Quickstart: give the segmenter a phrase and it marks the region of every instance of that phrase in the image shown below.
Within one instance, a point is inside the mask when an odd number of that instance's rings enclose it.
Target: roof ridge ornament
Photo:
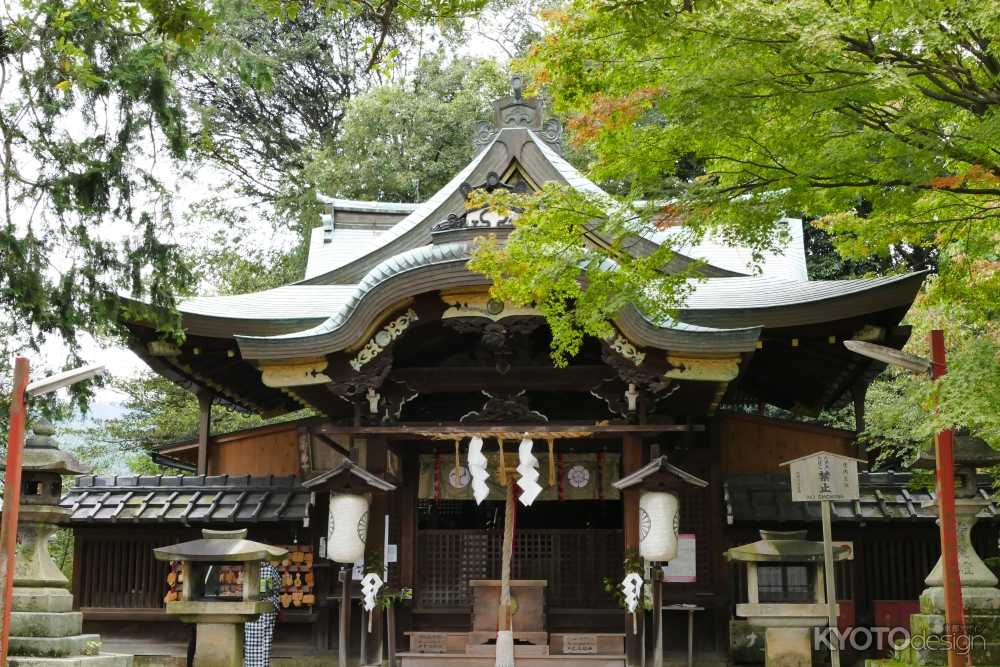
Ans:
[[[477,154],[487,147],[503,129],[525,129],[537,132],[542,140],[561,155],[562,151],[561,141],[562,125],[558,119],[553,118],[545,119],[544,105],[539,97],[524,97],[524,78],[520,75],[512,75],[511,80],[511,94],[496,100],[493,122],[479,121],[475,127],[473,142]]]

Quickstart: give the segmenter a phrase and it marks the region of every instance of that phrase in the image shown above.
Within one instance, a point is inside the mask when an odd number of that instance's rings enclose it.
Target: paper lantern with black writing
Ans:
[[[330,500],[327,551],[329,559],[341,563],[353,563],[363,558],[367,532],[369,501],[366,496],[351,494],[331,494]]]
[[[646,561],[670,561],[676,557],[678,548],[679,506],[678,498],[673,494],[665,492],[643,492],[640,497],[640,534],[639,555]]]

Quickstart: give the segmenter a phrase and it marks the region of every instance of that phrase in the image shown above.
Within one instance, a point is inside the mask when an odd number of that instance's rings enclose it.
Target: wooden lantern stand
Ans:
[[[329,494],[354,494],[387,493],[396,490],[396,485],[366,470],[349,459],[345,459],[338,467],[324,472],[304,482],[303,487],[313,492],[325,492]],[[351,610],[351,566],[343,563],[338,575],[341,586],[338,641],[338,667],[347,667]],[[362,639],[361,645],[362,657],[362,664],[366,664],[366,642]],[[394,638],[390,642],[390,665],[394,662]],[[364,632],[364,622],[361,630]]]
[[[641,492],[667,492],[679,497],[680,491],[689,486],[704,488],[708,486],[708,482],[669,463],[667,455],[662,455],[633,473],[624,477],[613,484],[618,490],[637,489]],[[653,667],[663,667],[663,628],[662,619],[663,607],[661,563],[651,562],[652,596],[652,631],[654,636],[653,657]]]

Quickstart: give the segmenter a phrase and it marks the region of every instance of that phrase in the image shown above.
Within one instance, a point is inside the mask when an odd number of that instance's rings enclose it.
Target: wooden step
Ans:
[[[549,655],[549,647],[545,645],[518,644],[514,646],[514,654],[516,658],[531,656],[544,656]],[[483,645],[468,645],[464,654],[474,656],[491,656],[495,658],[496,652],[496,644],[487,644]]]
[[[409,637],[411,653],[431,654],[452,653],[464,653],[469,640],[469,632],[436,632],[412,631],[404,633]]]
[[[516,658],[518,667],[625,667],[625,655],[600,655],[590,654],[588,655],[565,655],[525,656]],[[436,667],[440,666],[457,667],[495,667],[495,658],[491,656],[478,656],[455,654],[429,654],[401,653],[397,655],[401,667]]]

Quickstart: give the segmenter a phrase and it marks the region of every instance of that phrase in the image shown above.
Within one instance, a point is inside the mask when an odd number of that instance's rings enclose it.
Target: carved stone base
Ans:
[[[765,646],[765,667],[812,667],[812,628],[776,627],[770,627],[766,629]]]

